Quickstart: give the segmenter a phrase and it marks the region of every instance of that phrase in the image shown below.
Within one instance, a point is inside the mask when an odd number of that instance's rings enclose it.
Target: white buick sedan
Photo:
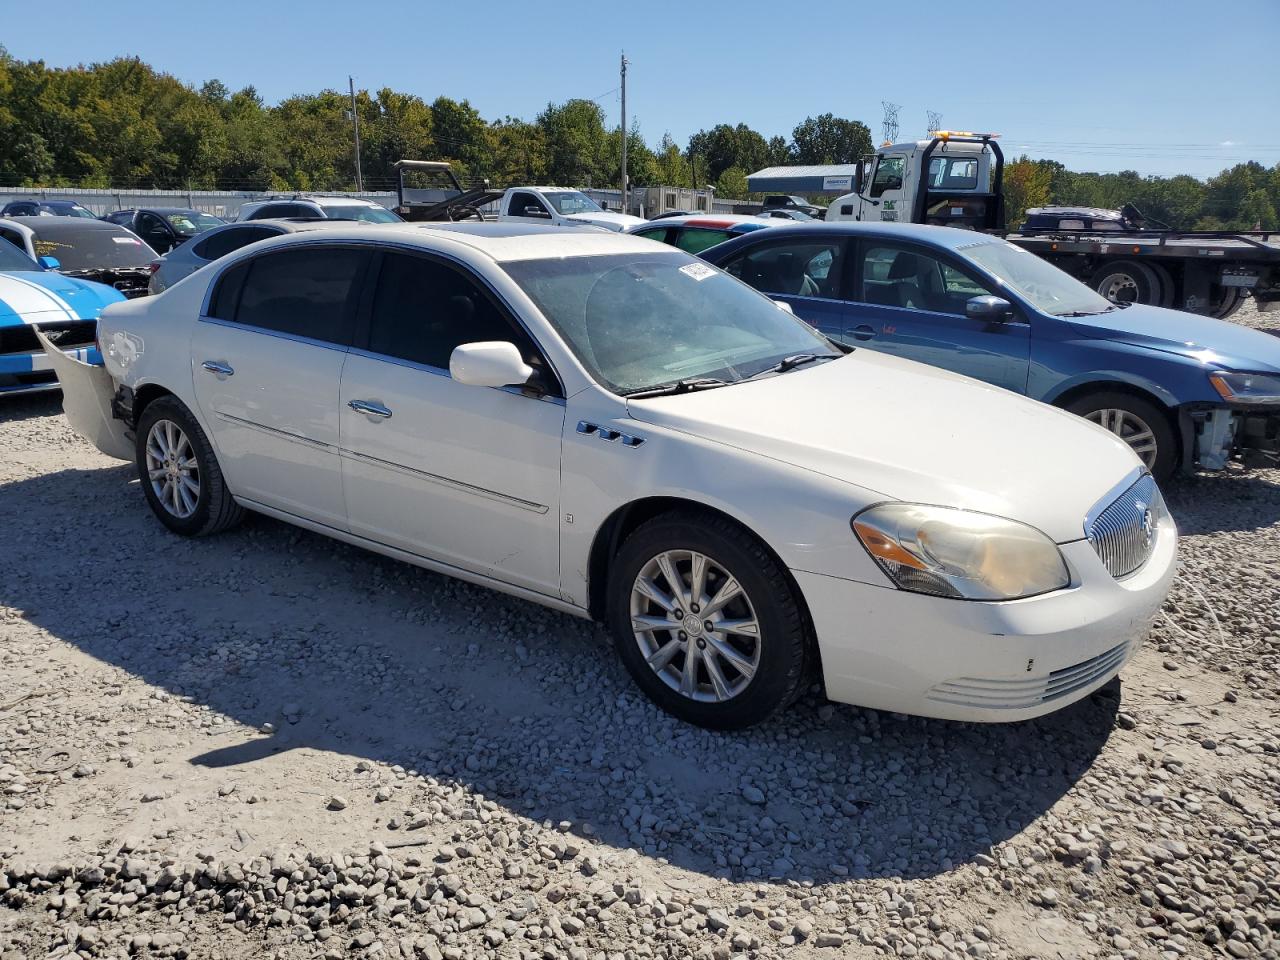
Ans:
[[[756,291],[685,253],[635,237],[508,224],[405,226],[338,228],[256,242],[158,295],[108,307],[99,325],[106,370],[65,365],[66,407],[74,425],[106,451],[135,461],[150,508],[172,532],[197,537],[228,529],[249,509],[427,568],[607,624],[621,657],[644,693],[672,714],[710,728],[742,728],[785,706],[816,676],[832,700],[955,720],[1004,721],[1041,715],[1083,698],[1116,675],[1142,639],[1173,578],[1177,533],[1155,485],[1123,440],[1075,416],[960,376],[871,351],[840,349]]]

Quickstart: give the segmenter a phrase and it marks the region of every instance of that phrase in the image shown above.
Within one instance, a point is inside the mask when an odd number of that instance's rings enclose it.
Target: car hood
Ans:
[[[860,349],[846,357],[766,379],[692,393],[627,402],[633,418],[728,445],[854,484],[888,499],[946,505],[993,514],[1031,524],[1059,543],[1082,539],[1085,515],[1141,464],[1125,443],[1101,428],[1058,409],[940,369]]]
[[[57,320],[86,320],[97,319],[103,308],[125,298],[118,291],[106,285],[64,276],[52,271],[15,271],[0,274],[0,324],[8,325],[38,318],[50,322]]]
[[[615,230],[620,231],[632,226],[647,222],[643,218],[607,211],[602,212],[566,215],[565,219],[595,224]]]
[[[1209,365],[1258,372],[1280,372],[1280,337],[1226,321],[1170,309],[1135,304],[1124,309],[1089,317],[1069,319],[1070,325],[1084,336],[1096,339],[1118,340],[1187,357]]]

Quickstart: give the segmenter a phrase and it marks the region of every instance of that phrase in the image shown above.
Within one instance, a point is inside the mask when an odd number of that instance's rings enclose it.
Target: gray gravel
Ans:
[[[0,713],[0,960],[40,956],[549,958],[906,957],[1277,957],[1280,935],[1280,470],[1237,467],[1177,483],[1167,497],[1184,534],[1183,573],[1154,635],[1118,681],[1078,706],[1016,727],[951,724],[828,704],[815,692],[780,720],[740,735],[713,734],[676,723],[638,696],[597,627],[258,518],[224,537],[192,543],[168,535],[148,513],[130,469],[101,457],[68,431],[54,398],[10,400],[0,407]],[[1280,328],[1280,316],[1241,311],[1237,321]]]

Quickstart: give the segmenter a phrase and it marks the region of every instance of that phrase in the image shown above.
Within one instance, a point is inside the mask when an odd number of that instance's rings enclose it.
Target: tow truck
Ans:
[[[1138,302],[1222,318],[1230,316],[1251,292],[1260,310],[1280,310],[1280,233],[1264,231],[1177,231],[1146,219],[1130,204],[1118,211],[1076,207],[1032,208],[1019,232],[1007,233],[1003,180],[1005,161],[996,134],[937,130],[926,140],[885,144],[856,164],[854,191],[832,201],[825,218],[906,222],[967,228],[995,234],[1047,260],[1115,302]]]

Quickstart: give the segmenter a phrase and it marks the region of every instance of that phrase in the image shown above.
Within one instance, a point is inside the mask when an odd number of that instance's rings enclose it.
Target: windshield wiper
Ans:
[[[624,395],[627,399],[641,399],[645,398],[680,394],[729,385],[729,382],[716,378],[703,377],[686,379],[656,387],[638,390]]]
[[[836,356],[802,353],[785,357],[777,364],[756,373],[746,379],[754,379],[769,374],[778,374],[787,372],[803,364],[820,360],[836,359]]]
[[[1074,318],[1100,315],[1122,309],[1130,305],[1128,302],[1121,304],[1112,304],[1102,310],[1096,311],[1071,311],[1053,314],[1054,316],[1070,318]]]

